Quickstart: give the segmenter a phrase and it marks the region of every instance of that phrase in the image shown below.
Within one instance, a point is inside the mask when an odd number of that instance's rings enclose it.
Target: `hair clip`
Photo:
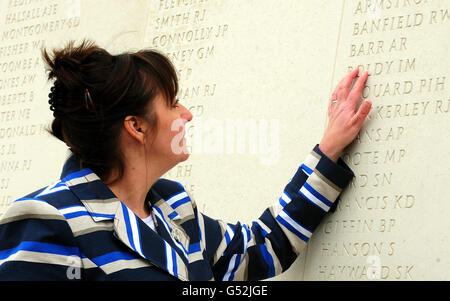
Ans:
[[[64,87],[60,81],[56,79],[53,85],[50,89],[51,92],[48,95],[49,99],[48,102],[50,106],[50,110],[53,111],[53,116],[55,117],[59,117],[63,115],[64,115],[64,98],[66,91]]]
[[[89,112],[92,108],[93,111],[95,111],[95,107],[90,94],[89,90],[86,87],[85,92],[85,102],[86,108]]]

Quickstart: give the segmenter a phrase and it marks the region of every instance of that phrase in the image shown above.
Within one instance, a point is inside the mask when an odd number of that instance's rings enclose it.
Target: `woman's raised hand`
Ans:
[[[360,105],[359,110],[355,112],[356,107],[361,96],[362,90],[366,81],[369,73],[366,71],[358,78],[350,91],[350,88],[359,70],[358,66],[343,78],[339,83],[332,94],[328,109],[329,123],[322,139],[319,145],[319,149],[328,157],[336,163],[343,149],[354,140],[359,132],[366,118],[370,111],[372,105],[370,101],[366,100]]]

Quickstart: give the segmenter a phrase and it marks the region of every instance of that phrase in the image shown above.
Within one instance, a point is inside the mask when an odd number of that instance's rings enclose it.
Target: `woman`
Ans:
[[[178,163],[188,159],[184,140],[174,139],[183,133],[183,125],[192,120],[192,114],[176,100],[178,85],[176,73],[170,61],[160,53],[149,50],[113,55],[89,41],[84,41],[77,47],[72,41],[64,49],[54,50],[51,57],[44,49],[43,56],[49,70],[49,80],[56,79],[48,98],[54,117],[50,132],[70,147],[72,155],[64,165],[60,180],[13,203],[0,219],[0,280],[7,280],[213,280],[241,280],[270,278],[286,270],[302,250],[321,220],[354,175],[339,157],[343,149],[355,138],[371,108],[371,103],[366,101],[354,112],[367,76],[366,72],[350,87],[358,73],[357,68],[343,78],[334,91],[328,112],[330,121],[322,140],[307,157],[283,191],[279,200],[250,225],[230,224],[210,218],[198,212],[195,203],[181,184],[160,177]]]

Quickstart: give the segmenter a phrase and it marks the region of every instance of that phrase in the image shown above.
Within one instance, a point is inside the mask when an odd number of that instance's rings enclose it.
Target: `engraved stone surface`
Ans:
[[[309,245],[305,275],[305,279],[337,280],[366,280],[370,279],[393,280],[449,280],[449,259],[445,255],[449,247],[449,234],[446,230],[450,225],[449,219],[444,215],[450,209],[449,198],[450,167],[448,131],[450,96],[449,92],[450,62],[446,50],[449,44],[444,37],[450,33],[450,1],[345,1],[343,5],[339,39],[336,54],[336,74],[342,74],[355,65],[360,65],[361,72],[367,70],[370,76],[363,91],[363,97],[373,100],[373,108],[368,120],[355,141],[347,150],[343,156],[357,176],[342,196],[337,212],[326,218]]]
[[[165,177],[181,182],[194,198],[200,210],[211,217],[231,222],[250,222],[258,217],[266,207],[277,201],[284,187],[308,153],[320,140],[326,125],[327,104],[332,91],[342,77],[357,65],[370,74],[362,96],[373,101],[373,109],[357,139],[342,155],[357,175],[342,196],[337,211],[327,216],[300,257],[287,272],[273,280],[426,280],[450,279],[448,219],[450,186],[449,125],[450,94],[449,90],[450,0],[344,0],[340,1],[278,0],[173,0],[93,1],[81,0],[0,0],[0,214],[15,199],[57,180],[68,148],[45,132],[52,118],[47,104],[49,89],[39,50],[41,46],[60,47],[72,39],[90,38],[113,53],[147,47],[159,49],[168,55],[176,67],[180,81],[179,99],[193,114],[194,118],[186,130],[191,157],[168,172]]]

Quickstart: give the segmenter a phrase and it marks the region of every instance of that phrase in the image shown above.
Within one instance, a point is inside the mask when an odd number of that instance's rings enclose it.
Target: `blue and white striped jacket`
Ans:
[[[198,212],[195,202],[180,183],[161,178],[150,189],[146,200],[151,204],[157,232],[153,231],[115,196],[96,174],[87,168],[81,170],[71,157],[66,163],[60,180],[49,186],[13,202],[0,219],[0,280],[177,280],[252,280],[270,278],[286,270],[302,250],[324,216],[354,175],[342,160],[336,164],[323,155],[317,145],[286,186],[279,199],[274,205],[265,210],[259,218],[250,225],[240,224],[230,224],[210,218]]]

